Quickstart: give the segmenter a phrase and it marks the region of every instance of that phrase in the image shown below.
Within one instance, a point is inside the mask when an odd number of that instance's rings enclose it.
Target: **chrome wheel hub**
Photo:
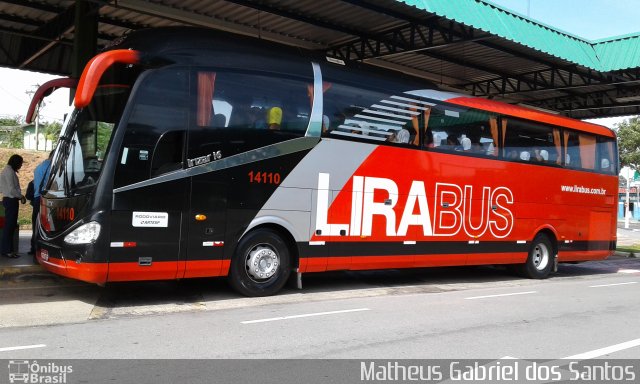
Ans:
[[[536,269],[540,271],[545,269],[548,264],[550,259],[550,255],[549,250],[545,244],[539,243],[534,247],[533,252],[533,263]]]
[[[272,248],[267,245],[261,244],[253,248],[248,254],[246,261],[246,265],[249,276],[255,280],[263,280],[268,279],[276,273],[280,264],[279,256]]]

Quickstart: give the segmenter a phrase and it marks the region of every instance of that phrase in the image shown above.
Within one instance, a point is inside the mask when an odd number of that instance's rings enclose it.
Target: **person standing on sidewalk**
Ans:
[[[5,226],[2,233],[2,238],[0,246],[0,252],[4,257],[15,258],[21,256],[13,250],[13,241],[14,233],[17,228],[19,200],[23,205],[27,202],[25,196],[22,194],[17,175],[17,173],[23,164],[23,158],[15,153],[9,159],[6,167],[0,173],[0,193],[4,196],[2,201],[5,211]]]
[[[36,235],[37,227],[36,225],[40,209],[40,199],[41,195],[49,176],[53,151],[51,151],[47,159],[43,160],[34,170],[34,197],[31,203],[33,207],[32,216],[32,228],[31,247],[29,253],[35,257],[36,243]]]

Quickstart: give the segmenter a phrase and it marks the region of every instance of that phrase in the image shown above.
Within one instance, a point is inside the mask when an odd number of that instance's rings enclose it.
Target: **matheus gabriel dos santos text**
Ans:
[[[516,382],[537,381],[552,382],[569,381],[598,383],[611,381],[620,382],[634,382],[640,370],[640,362],[628,360],[609,361],[603,360],[598,360],[586,362],[570,361],[548,362],[535,362],[516,360],[506,360],[482,362],[468,360],[466,361],[430,361],[424,364],[404,364],[398,361],[386,362],[360,362],[360,380],[364,382],[404,382],[408,381],[425,382],[439,382],[445,380],[457,382]]]

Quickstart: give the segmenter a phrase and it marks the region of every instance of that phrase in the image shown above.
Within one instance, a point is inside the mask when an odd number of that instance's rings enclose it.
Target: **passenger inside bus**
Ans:
[[[281,127],[282,121],[282,117],[283,113],[281,108],[279,107],[273,107],[267,110],[267,123],[268,129],[273,130],[279,130]]]
[[[460,148],[460,144],[457,137],[453,134],[449,134],[446,138],[446,143],[440,146],[441,149],[448,150],[459,150]]]
[[[430,127],[427,127],[425,133],[425,142],[424,144],[426,148],[434,148],[435,146],[434,139],[434,135]]]
[[[471,150],[472,145],[471,140],[467,137],[463,137],[461,141],[462,147],[462,151],[466,152],[470,152]]]
[[[251,107],[249,112],[250,118],[250,122],[251,128],[261,129],[265,129],[267,126],[267,121],[265,117],[265,113],[262,108],[255,106]]]
[[[322,129],[321,131],[323,136],[329,132],[330,126],[330,120],[328,116],[327,115],[323,115],[322,122]]]
[[[543,163],[547,162],[549,159],[549,154],[547,150],[543,149],[535,149],[534,152],[534,157],[536,161]]]
[[[226,116],[223,114],[215,114],[212,121],[213,127],[220,128],[224,128],[226,125]]]
[[[388,142],[399,143],[405,143],[403,144],[409,143],[410,137],[410,135],[409,131],[404,128],[402,128],[398,130],[393,132],[387,139]]]
[[[472,130],[469,134],[468,136],[471,144],[470,147],[470,152],[475,153],[486,153],[480,141],[481,133],[476,130]],[[481,127],[482,130],[485,127]]]

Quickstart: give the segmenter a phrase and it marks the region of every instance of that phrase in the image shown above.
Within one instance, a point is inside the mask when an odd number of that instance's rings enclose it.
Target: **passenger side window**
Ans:
[[[574,132],[575,131],[565,130],[564,134],[565,138],[565,165],[570,168],[588,170],[596,170],[596,137],[590,134]]]
[[[419,140],[418,121],[426,108],[423,104],[411,102],[399,92],[395,95],[390,93],[332,82],[324,84],[324,97],[323,136],[342,138],[353,138],[376,142],[386,142],[410,145],[417,145]]]
[[[312,79],[301,79],[222,71],[201,70],[194,74],[197,87],[195,120],[190,129],[187,167],[190,167],[294,138],[304,136],[310,119],[311,101],[308,91],[308,85],[313,83]]]
[[[498,122],[496,117],[486,112],[444,104],[437,104],[430,108],[426,131],[425,146],[439,151],[454,152],[494,157],[498,155]]]
[[[598,171],[602,173],[617,175],[617,157],[615,156],[616,150],[616,143],[614,139],[606,138],[602,137],[598,137],[597,144],[597,151],[598,161],[596,165],[599,167]]]
[[[504,156],[507,160],[528,162],[542,164],[561,164],[561,145],[559,128],[508,118],[502,118],[502,126],[504,137]]]
[[[189,72],[183,69],[168,68],[149,72],[140,79],[140,85],[137,92],[133,98],[133,108],[126,126],[115,175],[114,187],[119,187],[142,181],[161,174],[182,168],[183,163],[184,139],[188,125],[189,109]]]

